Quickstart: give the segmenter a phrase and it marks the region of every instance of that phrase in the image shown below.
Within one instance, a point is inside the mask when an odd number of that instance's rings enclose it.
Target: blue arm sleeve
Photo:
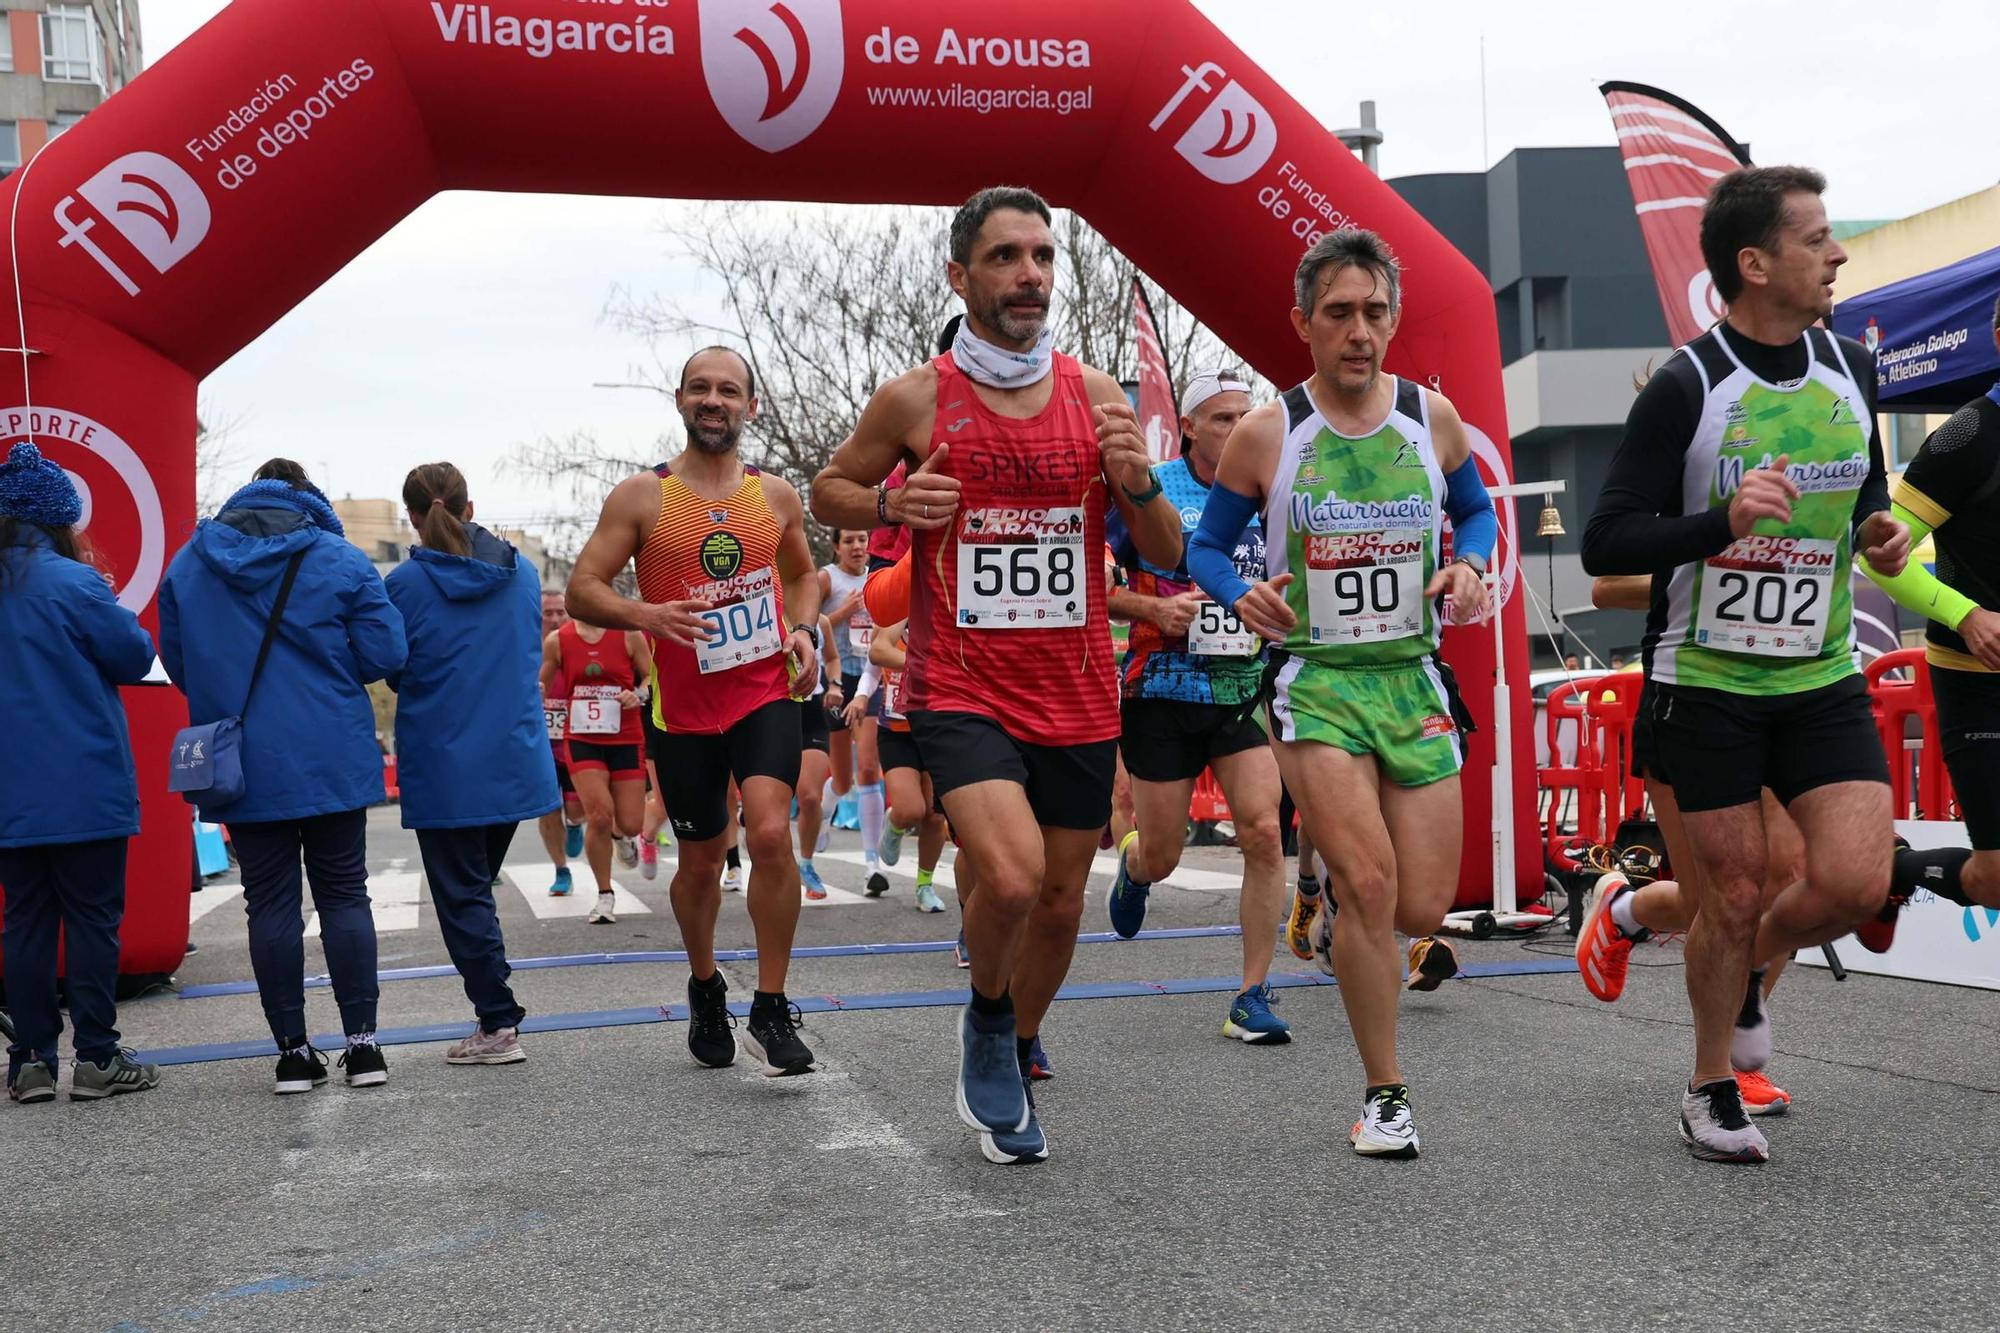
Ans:
[[[1499,530],[1496,511],[1473,459],[1469,455],[1462,464],[1447,476],[1446,510],[1454,525],[1454,552],[1459,555],[1472,554],[1489,563],[1496,547]]]
[[[1233,607],[1251,587],[1235,566],[1234,552],[1242,533],[1256,513],[1256,501],[1217,484],[1209,492],[1198,527],[1188,543],[1186,561],[1189,572],[1201,589],[1222,606]]]

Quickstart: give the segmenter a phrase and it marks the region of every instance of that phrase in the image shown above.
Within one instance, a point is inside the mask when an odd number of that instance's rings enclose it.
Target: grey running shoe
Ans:
[[[488,1034],[482,1028],[448,1048],[445,1058],[448,1063],[463,1065],[496,1065],[523,1062],[528,1058],[519,1041],[517,1028],[509,1026]]]
[[[30,1104],[54,1100],[57,1094],[56,1072],[38,1059],[24,1065],[10,1082],[7,1091],[10,1100],[25,1104]]]
[[[628,869],[636,868],[639,864],[640,854],[636,838],[620,838],[613,841],[617,859],[621,866]]]
[[[1768,1159],[1768,1142],[1744,1111],[1737,1082],[1732,1078],[1713,1081],[1684,1093],[1680,1130],[1693,1155],[1703,1160],[1736,1163],[1762,1163]]]
[[[1768,1062],[1772,1052],[1772,1033],[1767,1004],[1762,989],[1764,970],[1754,970],[1749,975],[1745,998],[1731,1035],[1731,1066],[1735,1069],[1753,1072],[1761,1070]]]
[[[71,1101],[99,1099],[153,1089],[160,1083],[158,1066],[138,1063],[132,1050],[121,1048],[101,1065],[80,1058],[75,1061],[70,1096]]]

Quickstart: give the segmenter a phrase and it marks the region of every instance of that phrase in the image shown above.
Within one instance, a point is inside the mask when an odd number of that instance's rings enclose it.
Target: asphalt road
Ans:
[[[447,1067],[442,1045],[471,1019],[455,976],[385,980],[381,1010],[392,1076],[386,1088],[272,1096],[269,1058],[212,1058],[267,1047],[244,942],[240,896],[226,883],[204,889],[179,990],[128,1002],[120,1013],[127,1041],[172,1063],[159,1091],[103,1104],[0,1108],[0,1329],[21,1329],[1007,1329],[1811,1327],[1992,1329],[2000,1203],[2000,995],[1801,968],[1777,991],[1775,1077],[1796,1099],[1762,1168],[1696,1163],[1676,1138],[1677,1086],[1692,1056],[1676,946],[1644,947],[1623,1001],[1602,1006],[1562,967],[1567,937],[1461,945],[1477,976],[1404,1001],[1403,1049],[1425,1151],[1419,1162],[1359,1161],[1345,1145],[1361,1079],[1335,991],[1286,953],[1277,962],[1292,1046],[1249,1049],[1219,1035],[1240,958],[1237,938],[1198,935],[1081,944],[1071,982],[1112,995],[1061,1001],[1045,1029],[1057,1077],[1037,1090],[1053,1158],[1033,1169],[989,1166],[951,1110],[952,1020],[963,977],[944,948],[800,957],[792,977],[823,1072],[789,1081],[695,1067],[685,1052],[683,963],[610,959],[678,948],[665,885],[619,871],[629,902],[615,926],[549,915],[538,841],[525,829],[498,894],[511,957],[592,960],[516,971],[515,988],[535,1017],[523,1066]],[[409,836],[382,810],[370,826],[383,969],[420,969],[446,962]],[[804,912],[800,946],[950,942],[957,918],[914,913],[906,876],[881,901],[862,900],[859,864],[821,858],[841,896]],[[1191,848],[1189,884],[1156,892],[1148,929],[1193,930],[1234,924],[1233,852]],[[727,898],[722,944],[752,944],[741,897]],[[307,992],[314,1031],[338,1028],[329,990]],[[748,1000],[753,963],[726,962],[735,1000]],[[1085,929],[1104,931],[1104,878],[1095,879]]]

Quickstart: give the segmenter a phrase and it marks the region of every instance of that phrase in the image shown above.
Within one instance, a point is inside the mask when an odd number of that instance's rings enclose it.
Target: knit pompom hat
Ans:
[[[33,443],[24,441],[14,445],[5,463],[0,465],[0,513],[24,521],[51,528],[72,527],[82,519],[83,505],[77,489],[61,467],[44,457]]]

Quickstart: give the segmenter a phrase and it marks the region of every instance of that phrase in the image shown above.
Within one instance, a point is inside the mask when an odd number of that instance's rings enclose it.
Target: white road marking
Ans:
[[[191,895],[189,920],[191,925],[225,904],[240,899],[243,889],[241,884],[218,884],[207,885],[199,892]]]
[[[550,896],[547,890],[555,875],[555,867],[550,863],[530,863],[509,864],[504,874],[522,896],[532,913],[539,919],[561,919],[584,918],[594,909],[598,894],[587,867],[571,867],[575,887],[570,895],[563,897]],[[620,916],[651,914],[652,909],[614,878],[613,887],[616,914]]]
[[[407,863],[405,858],[390,862],[391,869],[372,873],[367,884],[376,933],[412,931],[418,928],[423,879],[421,872],[403,871],[399,867]],[[319,914],[315,911],[305,923],[304,933],[305,938],[317,938],[321,932]]]

